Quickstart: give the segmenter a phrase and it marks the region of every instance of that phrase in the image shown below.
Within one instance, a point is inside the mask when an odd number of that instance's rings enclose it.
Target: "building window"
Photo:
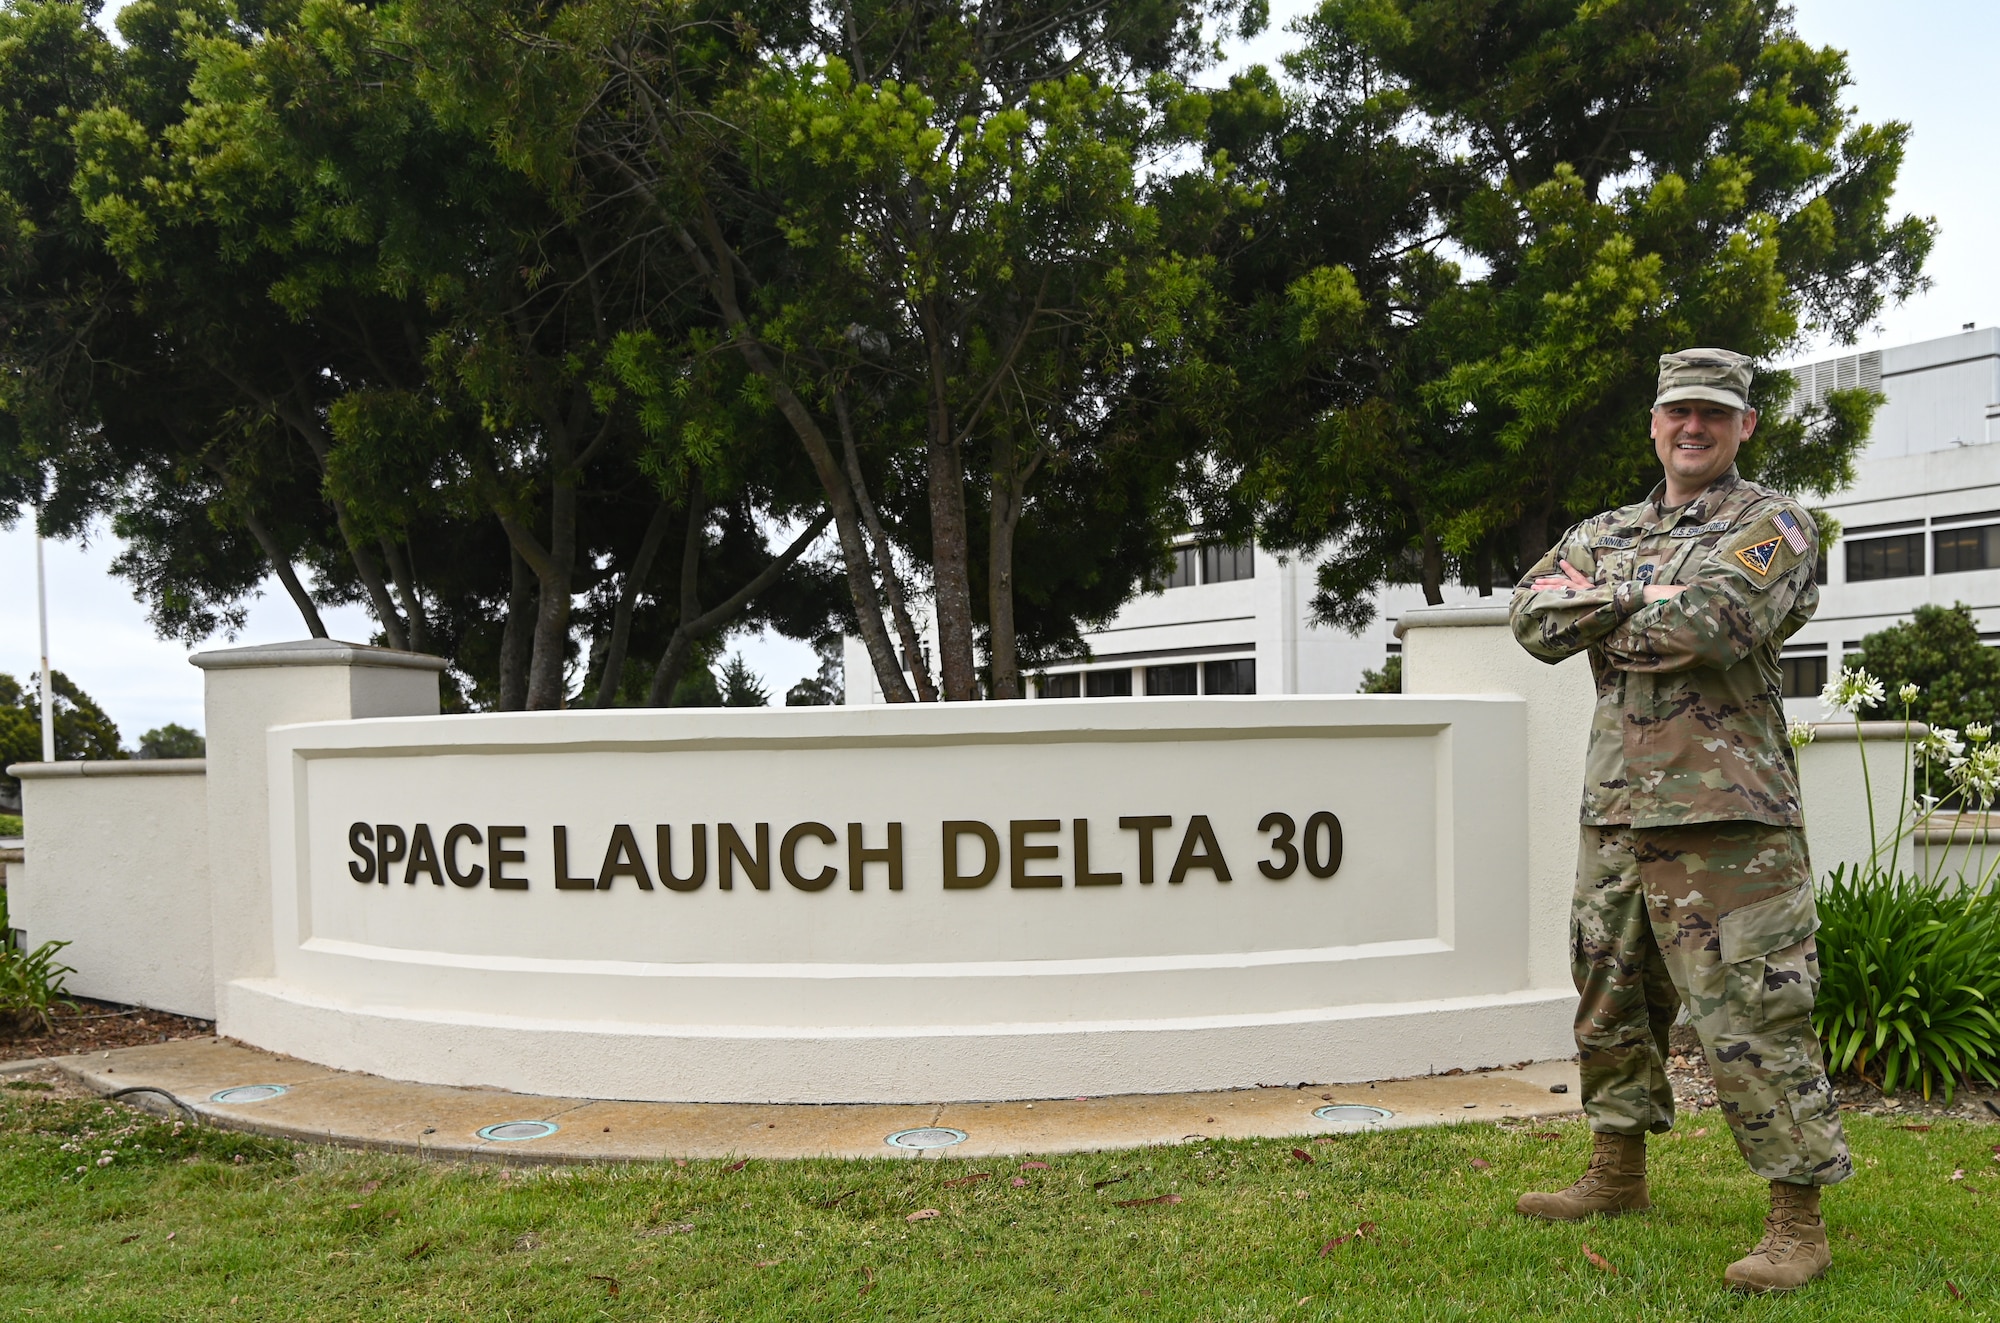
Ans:
[[[1175,588],[1195,585],[1198,581],[1200,548],[1194,544],[1176,548],[1173,552],[1173,567],[1165,587]]]
[[[2000,568],[2000,523],[1949,529],[1935,532],[1933,538],[1935,572],[1940,574]]]
[[[1132,696],[1132,671],[1128,668],[1112,670],[1093,670],[1084,673],[1085,696],[1092,697]]]
[[[1046,699],[1069,698],[1076,698],[1080,696],[1080,673],[1072,672],[1041,675],[1037,687],[1037,697]]]
[[[1198,693],[1198,667],[1195,662],[1161,665],[1151,665],[1146,668],[1145,692],[1149,696],[1194,695]]]
[[[1924,536],[1920,531],[1892,536],[1846,541],[1846,581],[1853,582],[1919,576],[1924,574]]]
[[[1201,546],[1202,578],[1203,583],[1219,583],[1254,578],[1254,556],[1251,544],[1246,542],[1241,544],[1208,543]]]
[[[1813,581],[1817,585],[1823,587],[1828,585],[1830,581],[1829,560],[1826,548],[1822,547],[1815,550]]]
[[[1784,656],[1780,658],[1782,694],[1786,698],[1816,698],[1821,694],[1828,680],[1829,658],[1822,653]]]
[[[1256,694],[1255,659],[1233,659],[1203,663],[1203,692],[1210,695]]]

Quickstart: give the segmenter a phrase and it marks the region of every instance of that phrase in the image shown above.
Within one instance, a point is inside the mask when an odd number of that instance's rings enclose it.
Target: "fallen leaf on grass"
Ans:
[[[638,1232],[638,1238],[653,1238],[690,1233],[695,1229],[694,1223],[688,1223],[667,1224],[646,1229]]]
[[[938,1218],[941,1214],[939,1209],[923,1209],[909,1214],[906,1218],[906,1222],[912,1223]]]
[[[1947,1280],[1945,1284],[1952,1297],[1956,1300],[1962,1300],[1963,1296],[1953,1282]]]
[[[402,1256],[405,1261],[413,1261],[425,1255],[432,1247],[432,1242],[427,1240],[421,1242]]]
[[[1963,1180],[1966,1174],[1964,1169],[1955,1169],[1949,1179],[1954,1182]]]
[[[1474,1158],[1469,1162],[1470,1167],[1476,1170],[1486,1170],[1490,1169],[1492,1165],[1489,1161],[1478,1158]]]
[[[1020,1170],[1050,1170],[1050,1164],[1038,1161],[1028,1161],[1020,1164]]]
[[[1029,1186],[1030,1182],[1025,1177],[1015,1176],[1010,1179],[1010,1185],[1015,1188],[1024,1188]]]
[[[364,1206],[360,1203],[351,1203],[346,1206],[350,1210],[358,1210]]]
[[[1538,1132],[1532,1134],[1531,1137],[1539,1140],[1550,1141],[1560,1140],[1563,1136],[1558,1132]]]
[[[757,1261],[754,1266],[759,1269],[780,1266],[783,1261],[775,1260]]]
[[[1290,1155],[1302,1163],[1313,1164],[1315,1160],[1311,1154],[1302,1148],[1293,1148]]]
[[[591,1274],[591,1279],[606,1282],[609,1296],[614,1299],[618,1298],[621,1293],[621,1285],[615,1277],[601,1274]]]
[[[747,1165],[749,1159],[743,1159],[731,1164],[724,1169],[725,1174],[738,1172],[744,1169]]]
[[[1692,1132],[1692,1138],[1701,1138],[1706,1137],[1709,1132],[1707,1127],[1699,1127]]]
[[[1100,1190],[1108,1186],[1117,1184],[1130,1179],[1130,1173],[1126,1173],[1107,1178],[1094,1182],[1092,1186],[1093,1190]]]
[[[1619,1274],[1619,1270],[1605,1258],[1594,1251],[1586,1244],[1582,1244],[1582,1253],[1590,1263],[1602,1271],[1614,1276]]]
[[[872,1289],[875,1283],[875,1273],[871,1266],[863,1266],[861,1270],[864,1280],[860,1288],[859,1294],[865,1297]]]
[[[945,1188],[957,1188],[967,1186],[990,1178],[993,1174],[989,1172],[975,1172],[965,1176],[948,1180],[943,1183]]]
[[[1183,1201],[1182,1196],[1172,1193],[1153,1197],[1118,1201],[1114,1201],[1116,1207],[1126,1208],[1155,1205],[1165,1205],[1178,1204]]]
[[[1927,1133],[1931,1131],[1933,1127],[1929,1124],[1905,1124],[1896,1127],[1901,1130],[1918,1133]]]
[[[859,1192],[858,1188],[848,1190],[821,1202],[819,1206],[824,1209],[831,1209]]]
[[[1373,1235],[1378,1224],[1370,1220],[1362,1223],[1353,1231],[1329,1240],[1322,1245],[1319,1251],[1321,1257],[1327,1256],[1336,1248],[1351,1241],[1369,1238]]]
[[[364,1196],[371,1194],[380,1188],[381,1182],[378,1180],[368,1180],[361,1184],[357,1192]]]
[[[124,1237],[118,1242],[121,1244],[127,1244],[140,1239],[140,1233],[135,1233]]]

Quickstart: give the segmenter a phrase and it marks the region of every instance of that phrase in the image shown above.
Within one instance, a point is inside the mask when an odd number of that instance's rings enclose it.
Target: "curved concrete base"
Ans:
[[[906,1103],[1185,1092],[1304,1080],[1338,1083],[1424,1075],[1447,1067],[1492,1066],[1569,1056],[1575,993],[1567,989],[1282,1013],[1148,1020],[880,1028],[681,1027],[408,1010],[314,997],[273,980],[239,980],[227,986],[221,1024],[231,1036],[333,1068],[446,1085],[503,1086],[517,1093],[669,1102]]]
[[[1219,1139],[1316,1137],[1322,1142],[1361,1130],[1472,1122],[1537,1122],[1575,1113],[1577,1066],[1569,1060],[1534,1063],[1523,1068],[1401,1080],[1171,1094],[1042,1099],[1031,1102],[828,1105],[637,1103],[409,1083],[337,1071],[223,1040],[199,1038],[37,1062],[100,1094],[135,1086],[164,1091],[208,1125],[296,1140],[498,1163],[644,1162],[668,1159],[963,1158],[1083,1152]],[[889,1145],[891,1134],[926,1127],[950,1128],[966,1138],[947,1147],[916,1150]],[[1366,1122],[1323,1120],[1314,1111],[1329,1104],[1356,1104],[1389,1114]],[[541,1120],[547,1132],[512,1143],[482,1136],[488,1126]],[[230,1103],[215,1098],[229,1088],[281,1084],[285,1092],[257,1101]],[[180,1114],[159,1092],[141,1092],[126,1100],[156,1114]]]

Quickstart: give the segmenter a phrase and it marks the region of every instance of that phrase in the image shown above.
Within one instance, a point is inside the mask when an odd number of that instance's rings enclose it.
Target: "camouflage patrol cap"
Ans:
[[[1740,410],[1747,409],[1752,376],[1749,358],[1733,351],[1715,348],[1695,348],[1661,356],[1655,408],[1674,402],[1695,400],[1710,401]]]

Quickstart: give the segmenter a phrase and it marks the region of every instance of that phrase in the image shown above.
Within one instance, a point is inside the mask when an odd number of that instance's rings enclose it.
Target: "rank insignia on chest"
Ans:
[[[1760,576],[1769,576],[1771,563],[1779,548],[1786,540],[1781,537],[1776,537],[1738,550],[1735,554],[1742,563]]]

